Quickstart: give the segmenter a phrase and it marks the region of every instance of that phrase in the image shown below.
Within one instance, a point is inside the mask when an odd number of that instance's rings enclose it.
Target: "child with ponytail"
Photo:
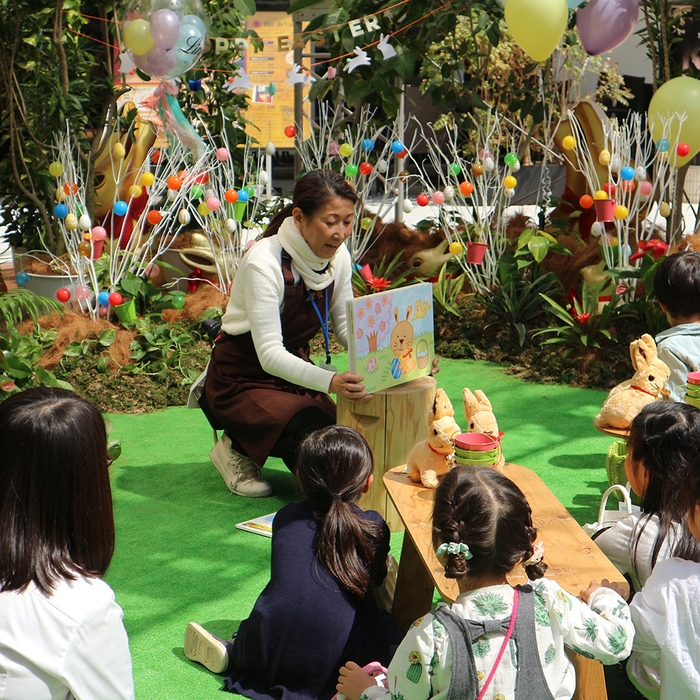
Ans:
[[[189,623],[185,638],[185,655],[216,673],[226,673],[225,690],[260,700],[328,700],[336,694],[335,686],[340,666],[350,658],[361,666],[377,660],[386,665],[390,658],[390,642],[385,633],[386,621],[374,601],[371,588],[385,581],[390,530],[376,511],[363,511],[355,504],[373,481],[373,458],[367,442],[353,429],[334,425],[311,433],[300,445],[297,473],[304,500],[281,507],[273,521],[271,579],[260,595],[248,619],[242,622],[232,641],[222,641],[195,623]]]
[[[458,579],[460,595],[452,605],[442,605],[413,624],[396,652],[387,672],[389,690],[381,687],[356,664],[349,661],[341,670],[337,689],[351,700],[402,698],[406,700],[425,700],[432,698],[471,700],[485,698],[546,700],[572,698],[576,687],[575,671],[563,647],[610,665],[630,654],[634,632],[626,602],[611,588],[593,581],[576,599],[553,581],[542,577],[546,570],[542,544],[537,542],[529,504],[519,488],[500,472],[488,468],[456,467],[444,477],[435,494],[433,529],[437,555],[444,563],[446,577]],[[506,578],[517,565],[523,565],[532,584],[512,587]]]

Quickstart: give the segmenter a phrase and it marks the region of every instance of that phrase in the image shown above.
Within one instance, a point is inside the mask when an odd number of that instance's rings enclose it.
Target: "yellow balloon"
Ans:
[[[130,197],[136,199],[142,196],[142,187],[138,185],[132,185],[129,190]]]
[[[120,142],[116,142],[113,147],[112,152],[115,158],[120,159],[124,158],[126,153],[124,145]]]
[[[349,157],[352,153],[352,147],[349,143],[344,143],[340,145],[339,150],[340,155],[344,157]]]
[[[147,54],[155,44],[155,42],[151,34],[149,22],[143,19],[137,19],[130,22],[126,27],[123,35],[125,46],[135,55],[139,56]]]
[[[516,42],[536,61],[544,61],[549,57],[560,42],[567,25],[569,10],[566,0],[507,0],[505,11],[505,18],[509,29]]]
[[[568,135],[563,138],[562,143],[562,147],[566,150],[574,150],[576,143],[575,139],[572,135]]]
[[[671,212],[671,208],[670,204],[666,202],[662,202],[659,206],[659,212],[661,216],[666,218],[670,216]]]
[[[700,80],[687,76],[682,76],[666,82],[656,91],[649,105],[648,122],[654,143],[665,137],[670,143],[668,154],[671,164],[679,168],[689,162],[700,150],[700,120],[696,117],[700,112]],[[680,143],[688,144],[690,151],[687,156],[681,157],[676,154],[676,146]],[[680,126],[675,114],[682,115],[684,112],[688,118]],[[669,124],[664,132],[664,120]]]
[[[595,192],[594,196],[594,200],[606,200],[609,198],[607,193],[603,190],[599,190]]]
[[[462,253],[463,247],[460,242],[457,241],[453,241],[449,246],[449,252],[453,255],[458,255]]]
[[[517,179],[513,176],[509,175],[504,178],[503,183],[504,187],[508,189],[513,189],[516,187],[517,183]]]
[[[75,230],[78,226],[78,219],[74,214],[70,213],[66,215],[64,221],[65,225],[68,230]]]
[[[610,152],[605,149],[599,152],[598,161],[601,165],[606,166],[610,163],[611,157]]]
[[[614,217],[619,220],[622,220],[627,218],[629,214],[627,207],[620,205],[615,208]]]
[[[144,186],[149,187],[154,184],[155,176],[150,172],[143,172],[140,178],[140,184]]]

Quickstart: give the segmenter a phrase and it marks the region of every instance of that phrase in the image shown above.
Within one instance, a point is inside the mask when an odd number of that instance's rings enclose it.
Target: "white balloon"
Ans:
[[[379,159],[376,164],[376,168],[380,173],[384,173],[388,171],[389,165],[387,161],[383,159]]]
[[[408,199],[405,199],[402,206],[404,213],[409,213],[413,210],[413,206],[412,202]]]
[[[84,214],[79,217],[78,224],[81,230],[88,231],[91,227],[91,221],[89,215]]]
[[[178,190],[167,189],[167,196],[168,200],[173,201],[178,197]]]
[[[180,224],[184,226],[190,223],[191,219],[191,215],[187,209],[181,209],[178,214],[178,220]]]
[[[488,157],[484,159],[483,164],[484,169],[488,172],[492,172],[495,168],[495,162],[493,158],[492,157]]]
[[[510,170],[512,173],[516,173],[520,170],[521,166],[521,164],[518,160],[513,166],[510,166]]]
[[[275,144],[270,141],[266,144],[265,149],[265,153],[270,156],[275,154],[276,150]]]
[[[209,189],[204,192],[203,199],[205,201],[211,198],[216,198],[216,194],[213,189]]]
[[[634,179],[640,182],[645,180],[647,175],[646,169],[642,166],[638,166],[635,170],[635,174]]]
[[[236,223],[234,219],[230,218],[228,218],[225,223],[225,227],[228,232],[232,233],[236,231]]]
[[[503,188],[503,193],[506,198],[510,198],[514,195],[515,191],[513,188]]]
[[[450,186],[446,186],[443,191],[444,196],[446,202],[450,202],[454,200],[455,194],[455,192],[454,187]]]
[[[269,176],[267,172],[267,171],[262,170],[259,174],[259,183],[262,185],[266,185],[269,181]]]
[[[620,169],[620,160],[619,155],[615,154],[611,157],[610,163],[610,167],[613,172],[618,172]]]

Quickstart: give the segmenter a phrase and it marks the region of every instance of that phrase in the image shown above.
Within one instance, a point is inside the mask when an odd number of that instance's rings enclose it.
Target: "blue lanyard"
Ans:
[[[331,365],[331,359],[329,335],[328,310],[328,287],[324,288],[325,308],[325,322],[310,290],[307,289],[307,293],[320,322],[323,333],[326,353],[326,364]]]

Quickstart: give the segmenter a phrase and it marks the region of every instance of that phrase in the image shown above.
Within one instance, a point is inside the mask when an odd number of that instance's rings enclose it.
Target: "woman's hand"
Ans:
[[[434,356],[430,374],[433,376],[439,373],[440,369],[438,363],[438,357]]]
[[[348,661],[346,665],[340,668],[338,683],[336,687],[339,692],[343,694],[350,700],[357,700],[367,688],[377,685],[375,679],[365,671],[355,662]]]
[[[372,396],[367,394],[363,383],[364,379],[362,376],[353,374],[348,371],[334,375],[331,381],[330,388],[330,392],[347,399],[352,400],[358,400],[367,399]]]

